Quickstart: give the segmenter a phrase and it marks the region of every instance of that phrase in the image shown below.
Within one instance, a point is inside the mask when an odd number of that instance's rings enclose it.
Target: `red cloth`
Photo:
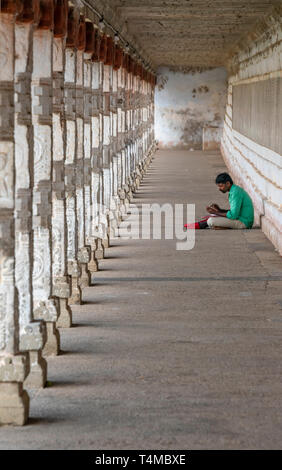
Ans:
[[[194,223],[195,224],[186,224],[185,223],[184,228],[191,229],[200,229],[199,222],[204,222],[208,220],[211,215],[207,215],[207,216],[202,217],[199,221]]]
[[[188,229],[200,229],[199,223],[197,222],[193,224],[185,224],[184,227]]]

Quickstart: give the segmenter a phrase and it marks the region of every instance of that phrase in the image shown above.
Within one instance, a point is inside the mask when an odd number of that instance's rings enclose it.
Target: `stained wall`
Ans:
[[[159,142],[160,148],[201,149],[210,149],[219,148],[222,134],[227,92],[227,72],[223,67],[200,71],[202,70],[176,71],[167,67],[161,67],[158,71],[158,84],[155,96],[155,126],[156,138]]]

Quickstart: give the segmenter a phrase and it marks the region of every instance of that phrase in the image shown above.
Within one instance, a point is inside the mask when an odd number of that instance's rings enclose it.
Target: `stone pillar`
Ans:
[[[100,198],[101,193],[100,188],[101,183],[102,161],[103,125],[102,108],[103,104],[102,85],[102,64],[98,61],[98,57],[93,55],[92,60],[92,114],[91,118],[92,138],[91,171],[91,206],[92,212],[91,235],[95,240],[96,242],[95,256],[97,260],[104,258],[104,247],[102,241],[102,234],[100,228],[100,206],[103,202]],[[96,30],[96,38],[98,34]]]
[[[60,339],[56,324],[58,317],[58,303],[51,297],[52,281],[52,243],[51,223],[52,207],[51,203],[52,193],[52,103],[52,57],[53,35],[51,31],[53,27],[53,11],[49,12],[53,7],[53,2],[42,2],[42,14],[38,28],[33,33],[33,64],[31,90],[32,94],[32,110],[34,165],[33,214],[34,259],[33,272],[34,319],[46,320],[47,330],[47,340],[43,351],[43,355],[58,355],[60,348]],[[47,3],[49,8],[45,9]]]
[[[122,59],[121,61],[121,65],[117,72],[117,155],[117,194],[119,201],[119,211],[120,221],[125,212],[125,207],[124,202],[125,198],[125,194],[122,188],[123,186],[123,179],[122,181],[123,173],[123,166],[122,153],[124,145],[123,126],[123,107],[124,103],[123,86],[124,69],[122,66]]]
[[[132,154],[133,135],[132,126],[132,108],[133,94],[132,90],[133,82],[132,66],[130,66],[129,71],[127,75],[127,99],[126,122],[127,141],[126,154],[126,177],[127,175],[126,182],[127,186],[126,188],[128,195],[129,202],[132,198],[132,178],[131,180]]]
[[[120,159],[118,155],[118,124],[117,105],[118,83],[118,71],[113,69],[112,70],[112,90],[110,106],[111,107],[112,123],[112,143],[111,176],[112,183],[111,185],[110,218],[111,230],[113,231],[113,235],[115,235],[115,230],[118,226],[121,220],[120,209],[120,200],[118,194],[118,179],[119,167]]]
[[[143,110],[144,102],[143,85],[143,81],[142,76],[143,71],[142,67],[140,70],[139,81],[139,117],[138,116],[139,122],[139,135],[138,156],[138,175],[139,185],[143,177],[143,160],[144,156],[143,141],[143,134],[144,130],[143,121]]]
[[[142,159],[142,167],[141,171],[142,175],[144,175],[145,169],[145,163],[147,151],[147,144],[146,135],[147,131],[146,114],[146,99],[147,101],[146,91],[145,70],[143,70],[142,83],[142,112],[141,116],[142,122],[142,154],[143,152]]]
[[[152,80],[149,86],[150,94],[150,146],[152,146],[154,142],[155,138],[154,137],[154,118],[155,114],[154,109],[154,85],[153,80],[154,82],[154,78],[152,75]]]
[[[91,252],[89,246],[86,246],[85,239],[85,214],[84,191],[84,107],[84,99],[83,95],[84,91],[83,87],[84,79],[84,53],[86,38],[85,22],[82,16],[80,20],[79,30],[78,47],[76,58],[76,120],[77,142],[76,176],[76,199],[77,221],[78,247],[78,259],[81,270],[81,275],[79,280],[79,284],[81,288],[89,286],[91,282],[91,276],[88,267]]]
[[[88,22],[86,24],[86,47],[84,55],[84,187],[85,209],[85,234],[86,244],[90,246],[90,260],[88,264],[88,268],[91,273],[98,271],[98,262],[96,258],[97,242],[97,238],[93,232],[92,234],[92,227],[93,199],[95,192],[92,182],[91,151],[92,153],[92,135],[91,124],[97,116],[93,117],[92,82],[92,64],[91,59],[94,49],[95,32],[92,23]],[[98,122],[96,127],[93,133],[99,131]]]
[[[53,123],[53,159],[52,198],[52,244],[53,266],[53,295],[59,299],[59,317],[57,323],[57,327],[62,328],[72,327],[72,311],[68,304],[68,298],[71,297],[71,281],[67,269],[67,224],[65,194],[65,173],[64,169],[66,149],[66,126],[64,116],[64,53],[65,45],[66,25],[56,24],[56,11],[55,14],[55,22],[53,50],[53,113],[52,117]],[[64,11],[64,4],[62,3],[60,11],[63,17],[67,14]]]
[[[128,70],[127,72],[128,60],[128,55],[125,54],[121,70],[119,89],[120,96],[121,102],[121,108],[120,113],[121,119],[120,123],[121,131],[121,136],[120,140],[121,148],[121,188],[119,191],[119,195],[122,201],[124,206],[124,213],[126,213],[129,207],[128,189],[127,182],[127,135],[126,131],[127,121],[127,115],[128,97],[127,84]]]
[[[68,19],[68,33],[65,54],[65,67],[64,78],[65,84],[64,89],[65,99],[64,97],[66,126],[66,147],[65,170],[66,211],[67,219],[67,262],[68,273],[71,277],[71,286],[72,292],[69,300],[69,304],[81,304],[81,289],[79,285],[79,279],[81,275],[81,269],[78,260],[78,227],[76,213],[76,148],[77,144],[76,109],[76,89],[75,85],[76,79],[76,51],[78,30],[79,14],[74,8],[69,8]]]
[[[137,140],[136,131],[137,111],[136,102],[137,95],[136,90],[136,83],[137,79],[136,74],[136,64],[134,64],[134,67],[132,81],[132,104],[131,115],[132,135],[131,158],[131,183],[132,191],[135,192],[136,190],[135,178],[136,174],[135,175],[136,161],[136,144]]]
[[[134,85],[134,143],[134,167],[133,171],[134,185],[135,192],[138,188],[140,183],[140,177],[141,175],[139,169],[140,147],[140,114],[141,102],[140,89],[139,68],[139,64],[136,64],[135,68]]]
[[[29,397],[23,389],[23,382],[29,371],[28,354],[19,354],[19,320],[18,301],[15,283],[15,225],[14,221],[15,199],[14,181],[15,163],[14,124],[14,2],[5,2],[0,9],[0,111],[1,115],[0,128],[0,424],[8,424],[23,425],[27,421],[29,409]]]
[[[103,244],[105,248],[109,247],[110,240],[109,233],[109,215],[111,195],[111,177],[110,173],[111,171],[110,167],[111,159],[111,118],[110,107],[111,65],[104,65],[103,68],[103,163],[102,165],[103,169],[102,174],[103,196],[103,223],[104,227]]]
[[[30,372],[25,382],[26,387],[37,388],[44,387],[47,379],[47,362],[42,356],[42,352],[46,339],[46,328],[44,322],[33,322],[33,313],[32,272],[33,265],[32,206],[33,168],[33,150],[31,106],[32,45],[33,23],[20,23],[20,17],[15,26],[15,125],[14,129],[15,143],[15,187],[16,209],[15,234],[15,274],[19,305],[20,345],[20,351],[29,351],[30,361]]]

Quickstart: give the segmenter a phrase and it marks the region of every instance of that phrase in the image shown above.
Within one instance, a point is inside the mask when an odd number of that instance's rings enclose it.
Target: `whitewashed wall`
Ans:
[[[228,101],[226,109],[225,121],[221,149],[226,163],[236,182],[242,185],[252,197],[254,203],[256,223],[260,225],[262,229],[282,255],[282,156],[272,150],[261,145],[233,129],[232,122],[232,106],[233,90],[235,86],[247,83],[254,83],[260,80],[268,80],[282,76],[282,32],[280,23],[273,21],[268,30],[245,53],[240,53],[237,62],[237,72],[230,77],[228,91]],[[256,125],[255,121],[250,125]]]
[[[155,128],[156,138],[159,142],[160,148],[175,148],[202,149],[203,145],[203,129],[205,128],[206,143],[212,148],[219,148],[222,132],[226,102],[227,74],[225,68],[217,68],[200,72],[193,72],[185,73],[171,70],[165,66],[158,69],[158,84],[155,95]]]

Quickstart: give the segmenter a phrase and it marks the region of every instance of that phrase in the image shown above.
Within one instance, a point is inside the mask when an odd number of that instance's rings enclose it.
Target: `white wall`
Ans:
[[[272,150],[261,145],[233,129],[232,120],[232,110],[233,90],[236,85],[248,83],[254,83],[260,80],[268,80],[282,76],[282,34],[281,27],[273,22],[269,30],[244,53],[239,54],[236,66],[237,72],[230,77],[228,91],[228,102],[226,110],[224,129],[221,148],[223,156],[228,167],[236,182],[245,188],[251,196],[254,202],[256,223],[261,225],[262,229],[282,255],[282,156]],[[256,125],[255,121],[250,125]]]
[[[222,132],[226,101],[227,89],[227,74],[225,68],[217,68],[201,72],[191,73],[175,72],[166,67],[161,67],[158,71],[158,84],[155,94],[155,128],[156,138],[159,142],[160,148],[185,148],[202,149],[203,141],[203,128],[208,125],[205,134],[211,145],[219,147]]]

